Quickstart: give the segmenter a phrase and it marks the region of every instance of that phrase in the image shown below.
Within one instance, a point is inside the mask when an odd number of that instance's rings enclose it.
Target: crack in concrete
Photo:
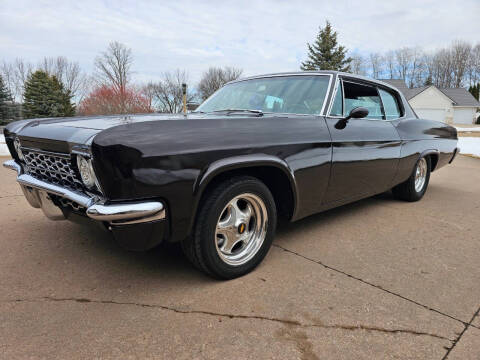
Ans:
[[[22,194],[19,194],[15,195],[10,195],[0,196],[0,199],[15,197],[20,197],[25,195]]]
[[[462,323],[463,325],[467,325],[468,323],[453,316],[440,311],[440,310],[435,309],[408,298],[402,295],[367,281],[325,264],[323,262],[315,260],[306,256],[291,250],[285,248],[276,244],[271,245],[289,253],[300,257],[306,260],[322,266],[327,269],[331,270],[368,285],[385,292],[422,307],[428,310]],[[471,325],[475,327],[477,326]]]
[[[442,359],[442,360],[446,360],[451,351],[452,351],[461,338],[470,326],[475,327],[477,326],[472,325],[473,322],[477,315],[478,316],[480,313],[480,306],[475,313],[473,315],[469,322],[465,324],[464,328],[462,331],[454,341],[453,339],[452,345],[450,348],[446,348],[447,350],[446,354],[445,355]]]
[[[286,325],[304,328],[311,328],[334,329],[352,331],[360,330],[390,334],[407,334],[417,336],[427,336],[452,342],[453,340],[437,334],[407,329],[388,329],[374,326],[360,325],[343,325],[341,324],[329,325],[313,323],[305,323],[295,320],[270,317],[258,315],[253,315],[233,314],[216,312],[201,310],[183,310],[168,306],[157,304],[153,304],[130,302],[123,302],[111,300],[97,300],[85,298],[79,298],[71,297],[67,298],[45,297],[35,299],[18,299],[3,301],[1,302],[5,303],[32,302],[50,301],[55,302],[66,302],[89,303],[120,305],[134,306],[146,308],[155,308],[170,311],[181,314],[195,314],[236,319],[259,320],[274,322]]]

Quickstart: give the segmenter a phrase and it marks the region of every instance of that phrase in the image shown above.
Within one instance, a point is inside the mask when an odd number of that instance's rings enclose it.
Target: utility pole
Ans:
[[[187,85],[186,83],[182,83],[182,87],[183,101],[183,112],[185,116],[187,113],[187,95],[186,97],[187,89]]]

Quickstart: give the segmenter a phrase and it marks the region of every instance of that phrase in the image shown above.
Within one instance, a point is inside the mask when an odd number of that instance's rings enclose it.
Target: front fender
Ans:
[[[266,154],[251,154],[247,155],[242,155],[225,158],[215,161],[208,165],[199,175],[194,184],[193,192],[194,196],[194,204],[193,214],[196,214],[200,201],[206,189],[213,179],[220,175],[233,170],[250,169],[255,169],[261,167],[273,167],[282,171],[288,179],[293,196],[293,214],[296,214],[298,196],[296,183],[293,171],[284,160],[274,156]],[[193,225],[195,216],[192,216],[192,221],[190,225],[190,229]]]

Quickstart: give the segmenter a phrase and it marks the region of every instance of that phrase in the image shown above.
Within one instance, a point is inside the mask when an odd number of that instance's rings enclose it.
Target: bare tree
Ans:
[[[404,79],[406,83],[409,87],[415,87],[427,84],[432,84],[440,88],[447,87],[459,87],[468,85],[475,85],[480,79],[480,44],[473,46],[467,42],[459,41],[455,41],[448,47],[426,53],[419,47],[405,47],[398,49],[389,51],[384,54],[374,53],[368,55],[364,62],[365,68],[360,72],[361,64],[360,58],[354,56],[353,63],[354,73],[360,73],[365,72],[376,78],[383,76],[393,79],[397,78]]]
[[[230,81],[235,80],[241,76],[243,70],[238,68],[232,67],[224,67],[223,69],[219,67],[210,67],[203,75],[197,87],[199,92],[200,97],[204,100],[206,99],[226,83]]]
[[[182,102],[183,98],[182,87],[182,83],[188,83],[188,73],[184,70],[178,69],[172,72],[165,72],[161,80],[156,83],[151,83],[146,86],[152,95],[153,101],[159,111],[167,113],[177,113],[182,111]],[[194,94],[187,92],[187,102],[191,101],[195,98]]]
[[[365,76],[367,75],[366,68],[366,62],[364,58],[359,54],[353,54],[351,57],[352,60],[351,65],[351,72],[354,74]]]
[[[471,52],[471,46],[469,43],[461,41],[455,41],[452,46],[451,53],[452,51],[453,71],[453,82],[455,87],[460,87],[466,74],[470,60]]]
[[[379,78],[382,71],[382,58],[381,54],[377,53],[371,53],[369,56],[369,64],[371,68],[371,74],[373,78],[377,79]]]
[[[14,64],[16,83],[17,94],[22,94],[23,96],[24,87],[25,83],[30,75],[33,71],[33,67],[31,63],[26,62],[22,59],[21,58],[17,58],[14,63]]]
[[[417,85],[421,85],[423,83],[422,79],[423,75],[422,73],[423,67],[423,63],[422,59],[423,53],[419,47],[415,47],[410,49],[410,63],[408,67],[407,74],[407,78],[409,79],[408,86],[412,88]]]
[[[395,69],[396,65],[395,60],[395,55],[394,51],[388,51],[384,56],[384,61],[386,69],[387,75],[390,79],[394,79],[395,77]]]
[[[2,76],[4,83],[8,90],[11,95],[15,98],[16,96],[16,88],[15,83],[14,68],[12,64],[5,61],[2,61],[2,62],[0,66],[0,75]]]
[[[470,58],[469,66],[468,69],[468,73],[469,85],[473,85],[478,84],[476,83],[480,81],[480,43],[473,47],[472,48]]]
[[[87,76],[82,72],[78,62],[72,62],[62,56],[56,57],[45,57],[38,67],[51,75],[55,75],[63,85],[65,89],[69,91],[72,96],[79,102],[86,92],[87,82]]]
[[[132,52],[131,49],[120,43],[115,41],[110,43],[106,51],[101,53],[101,55],[96,57],[94,64],[95,65],[97,80],[101,85],[112,86],[121,93],[125,91],[131,76],[131,67],[133,60]]]
[[[20,58],[16,58],[13,62],[9,63],[3,61],[0,67],[0,71],[9,90],[12,95],[17,102],[22,100],[25,82],[30,74],[32,73],[33,66],[29,63]]]
[[[401,79],[407,79],[409,68],[411,61],[412,56],[411,51],[411,49],[407,47],[405,47],[395,50],[395,52],[396,68],[398,76]]]
[[[149,106],[153,109],[154,108],[155,90],[155,84],[152,82],[148,82],[150,83],[145,84],[140,87],[140,90],[143,95],[148,101]]]

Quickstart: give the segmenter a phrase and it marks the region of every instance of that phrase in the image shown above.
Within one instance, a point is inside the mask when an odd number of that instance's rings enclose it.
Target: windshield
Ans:
[[[263,112],[304,114],[320,114],[323,106],[329,83],[329,76],[323,75],[299,75],[295,76],[283,76],[260,78],[235,82],[227,85],[220,89],[204,102],[197,110],[199,112],[209,112],[233,109],[240,110],[255,110]]]

